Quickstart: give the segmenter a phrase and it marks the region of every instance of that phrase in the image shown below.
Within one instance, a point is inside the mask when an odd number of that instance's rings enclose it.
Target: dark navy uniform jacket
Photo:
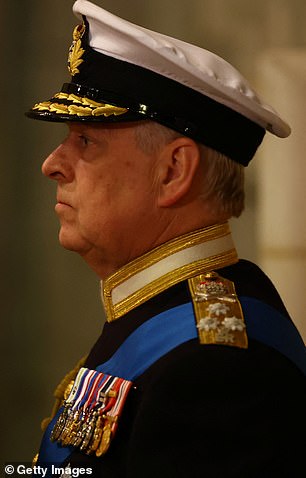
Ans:
[[[243,349],[222,345],[202,346],[196,338],[179,346],[159,359],[136,380],[130,393],[115,437],[108,452],[100,458],[85,455],[77,451],[70,456],[68,462],[73,466],[94,466],[94,476],[113,478],[177,478],[181,477],[226,478],[301,477],[305,468],[305,443],[306,385],[305,378],[298,366],[277,350],[249,337],[248,349]],[[111,357],[125,339],[141,324],[163,311],[189,301],[190,295],[187,282],[183,281],[154,297],[114,322],[105,324],[102,334],[93,348],[86,362],[86,367],[93,368]],[[280,312],[290,322],[288,314],[275,288],[258,267],[247,261],[240,262],[217,271],[220,275],[234,282],[238,296],[245,296],[258,299]]]

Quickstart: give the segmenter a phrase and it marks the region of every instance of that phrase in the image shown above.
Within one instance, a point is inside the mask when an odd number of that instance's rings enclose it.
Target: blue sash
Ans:
[[[161,357],[183,343],[198,337],[198,333],[196,328],[192,303],[190,302],[166,311],[151,318],[135,330],[122,344],[108,361],[96,367],[96,370],[111,375],[133,381],[142,374]],[[306,350],[303,341],[293,323],[277,311],[268,305],[256,299],[247,297],[239,297],[241,303],[247,328],[248,337],[256,340],[277,350],[294,363],[306,376]],[[60,409],[55,417],[51,422],[45,432],[41,445],[38,464],[54,463],[58,465],[66,460],[73,451],[73,447],[64,447],[57,443],[50,441],[50,434],[62,409]]]

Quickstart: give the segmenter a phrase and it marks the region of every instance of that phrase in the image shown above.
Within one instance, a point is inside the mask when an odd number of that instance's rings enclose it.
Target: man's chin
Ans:
[[[82,255],[84,254],[86,250],[86,246],[83,241],[79,238],[77,238],[72,235],[67,233],[61,229],[59,233],[59,237],[58,237],[60,245],[64,248],[71,251],[78,253]]]

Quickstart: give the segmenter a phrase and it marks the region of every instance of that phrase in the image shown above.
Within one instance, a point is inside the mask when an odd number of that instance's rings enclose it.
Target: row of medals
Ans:
[[[87,413],[81,410],[73,410],[73,403],[64,403],[64,408],[55,425],[51,434],[51,441],[57,441],[63,446],[72,446],[77,448],[89,455],[94,453],[98,457],[103,455],[107,450],[110,443],[112,432],[112,427],[117,418],[105,415],[101,412],[105,407],[105,399],[113,397],[117,394],[115,391],[110,390],[106,397],[105,396],[101,404],[96,405],[96,407]]]

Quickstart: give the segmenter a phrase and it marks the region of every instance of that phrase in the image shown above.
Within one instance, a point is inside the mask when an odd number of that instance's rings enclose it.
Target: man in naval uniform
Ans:
[[[73,9],[80,22],[74,31],[68,60],[71,79],[49,100],[36,103],[27,114],[33,118],[67,123],[68,136],[44,162],[43,173],[58,184],[56,210],[61,225],[59,239],[62,246],[79,253],[101,279],[102,295],[107,321],[102,334],[83,363],[60,387],[66,390],[56,414],[45,429],[37,463],[74,468],[93,471],[96,477],[136,478],[205,477],[300,477],[305,442],[298,432],[305,417],[305,348],[275,288],[255,264],[238,259],[227,222],[230,217],[240,215],[243,209],[243,169],[253,157],[267,130],[279,137],[289,136],[290,128],[274,110],[261,101],[241,75],[228,63],[206,50],[129,23],[84,0],[76,0]]]

